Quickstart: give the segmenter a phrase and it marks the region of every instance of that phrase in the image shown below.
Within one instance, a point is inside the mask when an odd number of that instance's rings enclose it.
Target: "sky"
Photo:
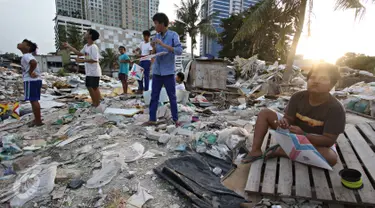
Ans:
[[[362,53],[375,56],[375,5],[367,5],[367,12],[363,19],[359,21],[355,21],[353,11],[334,11],[334,0],[314,0],[314,4],[312,24],[312,34],[310,38],[306,35],[307,27],[305,27],[297,52],[299,54],[304,54],[305,58],[318,59],[323,59],[330,62],[334,62],[346,52],[353,52]],[[39,47],[38,52],[42,54],[55,51],[54,42],[54,22],[52,21],[55,15],[55,0],[0,0],[0,26],[1,30],[0,37],[0,53],[11,52],[21,54],[16,48],[17,43],[21,42],[25,38],[29,39],[37,43]],[[160,0],[159,11],[167,14],[172,22],[175,18],[175,8],[174,4],[179,4],[180,0]],[[198,53],[199,43],[194,53]],[[188,52],[190,46],[188,38]]]

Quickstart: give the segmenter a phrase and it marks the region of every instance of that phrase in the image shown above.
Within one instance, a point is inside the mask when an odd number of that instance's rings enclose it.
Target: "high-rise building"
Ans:
[[[89,20],[95,23],[102,24],[110,26],[118,27],[122,27],[122,1],[120,0],[85,0],[86,2],[87,20]]]
[[[155,14],[158,13],[159,9],[159,0],[149,0],[149,14],[150,26],[153,26],[153,22],[152,19]]]
[[[86,19],[86,13],[85,4],[85,0],[57,0],[55,1],[56,9],[56,14],[59,15],[76,18],[81,19]]]
[[[206,18],[206,17],[211,15],[216,14],[213,19],[211,23],[215,28],[218,33],[220,33],[224,30],[220,27],[221,19],[229,18],[231,14],[241,13],[257,3],[260,0],[207,0],[207,3],[205,7],[202,12],[203,15],[202,18]],[[210,55],[217,57],[222,48],[222,47],[216,40],[203,35],[202,34],[200,42],[200,52],[201,56]]]
[[[158,10],[159,0],[55,0],[56,4],[56,11],[58,15],[80,19],[88,20],[94,23],[126,29],[141,31],[148,29],[152,26],[150,20],[150,16],[155,14]]]
[[[124,28],[130,29],[132,30],[141,31],[149,29],[151,27],[149,19],[149,1],[152,1],[150,0],[123,0],[122,11],[123,11],[122,26]]]

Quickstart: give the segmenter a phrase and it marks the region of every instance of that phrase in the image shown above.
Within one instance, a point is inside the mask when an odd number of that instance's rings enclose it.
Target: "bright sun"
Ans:
[[[337,60],[338,59],[343,56],[346,51],[345,50],[342,46],[343,45],[339,44],[328,43],[327,40],[311,37],[301,37],[301,39],[297,50],[297,54],[301,54],[304,55],[304,59],[318,60],[322,60],[330,63],[335,64]]]

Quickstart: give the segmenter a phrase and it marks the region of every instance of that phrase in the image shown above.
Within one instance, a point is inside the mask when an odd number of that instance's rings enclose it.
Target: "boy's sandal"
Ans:
[[[243,164],[252,163],[256,161],[264,158],[264,156],[262,155],[258,156],[254,156],[248,155],[246,157],[241,160],[241,161]]]
[[[264,155],[264,159],[267,160],[267,156],[270,155],[274,154],[278,149],[279,147],[280,149],[280,145],[279,144],[275,144],[277,145],[274,145],[270,147],[265,151],[263,155]]]

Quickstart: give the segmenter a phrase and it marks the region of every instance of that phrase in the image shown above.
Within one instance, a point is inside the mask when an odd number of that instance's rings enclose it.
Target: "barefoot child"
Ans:
[[[85,63],[86,85],[92,100],[92,105],[97,112],[104,112],[100,105],[101,96],[99,88],[99,84],[100,78],[102,74],[100,65],[99,64],[99,48],[94,42],[99,39],[100,34],[95,30],[89,29],[84,37],[87,43],[81,51],[79,51],[71,46],[67,43],[64,43],[64,46],[72,51],[79,56],[85,56],[84,59],[77,58],[76,61],[78,63]]]
[[[130,58],[129,57],[126,53],[126,49],[124,46],[120,46],[119,49],[120,54],[119,59],[119,64],[120,68],[119,73],[119,79],[122,83],[123,89],[123,94],[126,95],[127,95],[128,87],[128,83],[127,83],[129,71],[129,66],[131,62]]]
[[[23,76],[25,96],[25,101],[30,101],[32,108],[34,116],[34,121],[30,122],[28,127],[39,126],[43,125],[41,118],[41,113],[40,106],[39,102],[41,93],[42,81],[40,77],[40,70],[38,66],[37,62],[33,54],[35,54],[37,48],[36,44],[26,39],[22,41],[24,42],[18,44],[17,47],[23,54],[21,61]]]

